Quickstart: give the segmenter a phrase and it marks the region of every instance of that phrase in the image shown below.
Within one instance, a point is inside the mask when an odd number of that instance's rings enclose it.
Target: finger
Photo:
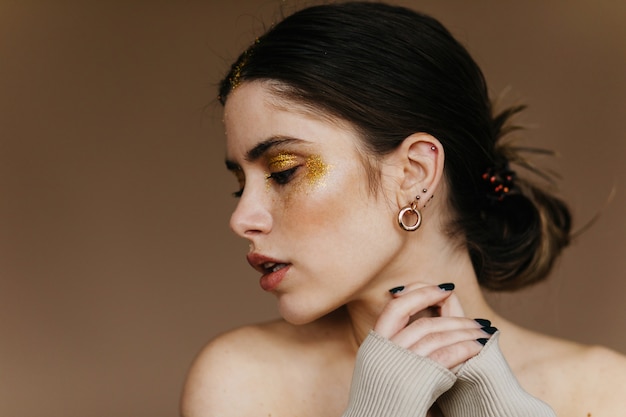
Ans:
[[[438,308],[438,312],[437,316],[454,317],[464,317],[465,315],[460,301],[457,296],[453,294],[441,304],[436,306]],[[417,282],[418,283],[413,283],[406,286],[400,286],[389,290],[393,297],[400,297],[405,294],[414,290],[428,286],[428,284]]]
[[[398,297],[418,289],[422,288],[436,286],[430,283],[420,282],[412,282],[412,283],[404,285],[399,286],[389,290],[389,291],[393,296]],[[437,285],[441,288],[445,287],[454,289],[455,284],[451,283],[445,283]]]
[[[394,297],[384,308],[374,328],[378,334],[389,339],[408,324],[411,317],[417,313],[430,307],[440,303],[450,296],[453,288],[452,284],[442,284],[439,286],[429,286],[420,288],[410,291],[402,291],[402,295]]]
[[[440,307],[440,315],[443,317],[465,317],[465,314],[459,299],[456,294],[452,294],[449,298],[444,301]]]
[[[455,367],[459,366],[478,354],[484,345],[476,340],[468,340],[443,347],[431,353],[428,357],[432,360],[453,371]]]
[[[391,337],[390,340],[399,345],[406,348],[412,347],[422,339],[432,334],[464,330],[477,330],[485,325],[472,319],[456,317],[423,317],[411,323]]]
[[[490,337],[497,330],[494,328],[473,328],[458,329],[427,334],[408,348],[419,355],[428,357],[435,352],[448,346],[451,346],[466,341],[475,341],[479,339],[485,339]]]

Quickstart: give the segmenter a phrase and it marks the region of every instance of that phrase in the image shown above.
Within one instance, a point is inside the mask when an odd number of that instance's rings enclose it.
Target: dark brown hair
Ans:
[[[425,132],[439,139],[446,152],[445,172],[453,215],[449,231],[465,243],[481,286],[497,290],[513,290],[534,283],[547,275],[560,252],[569,243],[571,222],[569,210],[562,201],[529,182],[516,177],[509,169],[512,148],[503,146],[500,139],[506,132],[507,120],[522,108],[512,108],[494,116],[482,72],[464,47],[435,19],[406,8],[367,2],[347,2],[309,7],[292,14],[273,27],[241,54],[220,86],[219,98],[222,103],[239,83],[254,80],[276,80],[285,88],[280,91],[289,98],[352,123],[361,134],[367,149],[373,155],[383,155],[394,149],[407,137],[416,132]],[[509,178],[509,193],[495,193],[490,179],[492,173]]]

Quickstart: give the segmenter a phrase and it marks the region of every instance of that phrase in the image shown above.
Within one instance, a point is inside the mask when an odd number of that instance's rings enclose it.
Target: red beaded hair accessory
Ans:
[[[510,194],[515,191],[515,180],[516,174],[509,167],[506,163],[503,167],[499,168],[494,167],[488,168],[486,172],[482,174],[482,179],[484,182],[486,189],[486,194],[489,201],[494,202],[500,202]]]

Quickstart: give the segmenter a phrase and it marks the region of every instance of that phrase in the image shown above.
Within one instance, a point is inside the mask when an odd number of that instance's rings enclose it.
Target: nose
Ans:
[[[269,233],[272,227],[272,217],[262,196],[256,196],[252,193],[247,193],[245,189],[230,219],[230,228],[239,236],[248,239],[250,239],[257,235]]]

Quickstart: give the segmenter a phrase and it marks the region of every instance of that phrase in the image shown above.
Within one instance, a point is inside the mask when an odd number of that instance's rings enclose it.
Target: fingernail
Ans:
[[[484,338],[480,338],[475,340],[477,341],[477,342],[484,346],[488,341],[490,339]]]
[[[475,318],[477,319],[474,319],[477,323],[481,325],[481,327],[487,327],[491,325],[491,324],[490,320],[479,318]]]
[[[450,291],[454,290],[455,286],[453,283],[444,283],[438,285],[439,288],[445,291]]]
[[[498,330],[496,327],[488,326],[484,326],[486,327],[482,327],[481,330],[490,335],[492,335]]]
[[[404,290],[405,286],[398,286],[389,290],[389,292],[393,295],[394,295]]]

